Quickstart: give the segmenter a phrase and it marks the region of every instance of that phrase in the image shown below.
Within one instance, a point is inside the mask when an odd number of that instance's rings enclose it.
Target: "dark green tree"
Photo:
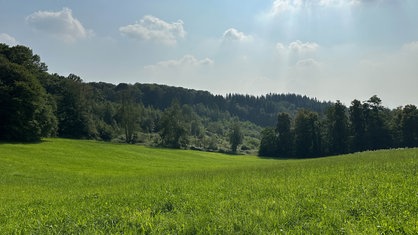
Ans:
[[[124,130],[125,140],[126,143],[135,143],[135,134],[134,136],[136,130],[139,125],[140,113],[139,107],[134,101],[132,86],[124,83],[120,83],[116,88],[116,89],[120,96],[120,107],[118,113],[118,118],[123,130]]]
[[[318,114],[307,110],[301,109],[297,114],[295,118],[295,149],[297,157],[316,157],[321,155],[321,140],[319,120]]]
[[[366,142],[365,135],[366,135],[365,130],[366,132],[365,113],[362,103],[358,100],[353,100],[349,109],[350,129],[352,137],[351,138],[351,151],[353,152],[362,151],[366,149],[365,140]]]
[[[179,148],[187,146],[188,142],[188,135],[189,135],[188,131],[187,126],[182,116],[181,109],[179,103],[175,100],[170,107],[165,110],[161,118],[160,127],[160,131],[159,133],[162,141],[162,145],[166,147],[175,148]]]
[[[390,148],[391,146],[391,138],[388,126],[387,124],[388,118],[384,108],[381,104],[382,100],[375,95],[374,94],[367,102],[364,106],[364,110],[366,111],[366,136],[368,144],[368,149],[373,150],[379,149]]]
[[[74,80],[72,76],[76,75],[71,75],[68,77],[61,77],[59,81],[58,87],[56,87],[57,105],[57,115],[59,122],[58,133],[60,137],[82,139],[87,139],[95,137],[93,122],[90,118],[88,110],[89,107],[85,105],[85,97],[86,93],[83,88],[85,85],[79,80]]]
[[[408,147],[418,147],[418,111],[416,106],[414,105],[407,105],[402,109],[401,126],[402,140],[403,146]]]
[[[273,157],[277,156],[277,144],[275,129],[273,128],[265,128],[261,133],[261,139],[258,153],[259,155],[260,156]]]
[[[56,119],[53,113],[53,100],[48,96],[36,77],[37,74],[30,70],[31,65],[23,61],[17,60],[20,58],[15,54],[10,54],[0,54],[0,140],[7,141],[20,141],[27,142],[38,141],[43,137],[54,135],[56,130]],[[28,49],[23,51],[21,56],[33,58],[32,51]],[[0,45],[1,52],[7,52],[8,46]],[[15,60],[9,61],[7,56],[12,56]],[[20,49],[25,47],[17,47]],[[14,50],[14,47],[9,50]]]
[[[346,113],[346,108],[338,99],[335,104],[328,109],[327,114],[327,126],[329,150],[330,154],[342,154],[347,152],[348,148],[348,119]]]
[[[398,107],[390,111],[389,129],[392,137],[392,147],[397,148],[404,147],[403,138],[402,123],[403,111],[403,107]]]
[[[4,44],[0,44],[0,53],[4,57],[11,63],[20,65],[24,67],[27,71],[37,77],[41,73],[45,73],[48,69],[45,63],[41,62],[40,57],[33,53],[31,49],[25,46],[19,45],[12,47],[10,47]]]
[[[238,152],[237,151],[237,147],[241,144],[242,144],[244,136],[243,136],[240,125],[237,120],[232,125],[229,134],[229,140],[231,147],[231,151],[234,153]]]
[[[279,113],[276,128],[277,150],[277,155],[281,157],[289,157],[292,155],[293,137],[291,130],[291,120],[290,116],[286,113]]]
[[[187,131],[190,135],[190,141],[191,140],[190,144],[200,148],[203,146],[204,128],[200,118],[196,113],[193,108],[193,107],[185,103],[182,107],[181,112]]]

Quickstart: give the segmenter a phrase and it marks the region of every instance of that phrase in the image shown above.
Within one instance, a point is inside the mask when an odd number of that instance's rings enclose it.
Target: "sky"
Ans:
[[[384,106],[393,108],[408,104],[418,104],[418,0],[214,0],[204,1],[180,0],[176,1],[160,0],[88,0],[0,0],[0,42],[13,46],[18,44],[30,47],[49,66],[49,72],[66,76],[71,73],[78,75],[86,82],[99,81],[113,83],[156,83],[209,91],[214,94],[235,93],[257,95],[272,93],[296,93],[327,101],[339,100],[348,105],[355,99],[365,101],[373,95],[380,97]]]

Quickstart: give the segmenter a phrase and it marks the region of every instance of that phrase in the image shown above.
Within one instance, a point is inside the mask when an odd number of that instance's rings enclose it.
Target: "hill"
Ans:
[[[188,105],[203,118],[208,117],[215,117],[214,113],[221,113],[225,116],[230,116],[237,117],[243,121],[249,121],[257,125],[264,127],[274,125],[277,118],[277,114],[281,112],[285,112],[294,116],[298,110],[302,108],[311,110],[320,113],[324,113],[330,106],[332,102],[326,102],[320,101],[315,98],[310,98],[306,96],[294,94],[268,94],[260,96],[256,96],[239,94],[226,94],[226,96],[214,95],[207,91],[189,89],[180,87],[175,87],[157,84],[146,84],[136,83],[134,84],[121,84],[126,86],[125,87],[130,89],[131,95],[134,102],[140,103],[147,107],[152,107],[159,110],[163,110],[171,106],[173,100],[177,100],[181,106]],[[87,84],[95,88],[96,92],[102,94],[106,100],[117,103],[120,100],[117,87],[122,85],[116,85],[108,83],[99,82],[99,83],[92,82]]]
[[[353,100],[349,108],[338,101],[334,103],[318,101],[314,98],[292,94],[267,94],[263,96],[228,94],[226,96],[214,95],[208,92],[156,84],[131,84],[87,83],[80,77],[74,74],[66,76],[47,73],[47,67],[32,50],[24,46],[11,47],[0,43],[0,141],[13,142],[38,142],[44,137],[57,137],[77,139],[92,139],[112,142],[137,143],[153,146],[223,152],[228,152],[286,158],[316,157],[360,151],[418,146],[418,108],[414,105],[408,105],[391,110],[382,106],[382,100],[376,95],[365,101]]]
[[[10,47],[0,43],[0,141],[14,141],[35,142],[44,137],[59,137],[79,139],[92,139],[108,141],[134,143],[145,143],[149,145],[161,145],[173,147],[196,148],[214,151],[229,151],[228,134],[233,123],[239,123],[244,135],[243,150],[254,154],[258,150],[261,128],[275,124],[277,112],[287,112],[293,116],[302,107],[322,113],[329,107],[329,103],[294,94],[269,94],[257,97],[248,95],[230,94],[224,96],[212,94],[208,92],[156,84],[114,84],[99,82],[85,83],[82,78],[74,74],[66,76],[48,73],[48,68],[30,48],[23,46]],[[179,113],[180,126],[172,133],[184,133],[168,145],[162,135],[167,125],[163,121],[165,112],[176,103]]]
[[[40,144],[0,144],[0,225],[0,234],[23,233],[48,234],[73,233],[95,234],[100,233],[147,233],[156,234],[179,233],[241,233],[250,234],[283,233],[297,234],[301,233],[398,234],[414,234],[418,233],[417,224],[418,204],[417,189],[418,149],[390,150],[360,153],[343,156],[302,160],[279,160],[265,159],[249,156],[236,156],[185,150],[170,150],[131,145],[89,141],[58,139],[47,139]]]

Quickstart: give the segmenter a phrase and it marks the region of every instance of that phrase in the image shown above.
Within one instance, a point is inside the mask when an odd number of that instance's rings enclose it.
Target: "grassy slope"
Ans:
[[[117,233],[123,232],[144,233],[247,233],[251,234],[268,233],[341,233],[356,234],[399,233],[418,234],[418,149],[369,152],[338,157],[304,160],[275,160],[178,150],[164,150],[137,146],[57,139],[49,139],[41,144],[22,145],[18,144],[0,144],[0,234],[19,233]]]

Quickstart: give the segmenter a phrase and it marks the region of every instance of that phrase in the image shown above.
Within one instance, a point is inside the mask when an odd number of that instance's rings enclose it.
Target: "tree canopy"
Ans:
[[[294,157],[314,157],[351,152],[398,147],[418,147],[418,112],[415,105],[407,105],[393,110],[383,107],[381,99],[376,95],[365,101],[353,100],[348,108],[341,103],[321,102],[314,98],[293,94],[269,94],[262,96],[241,95],[241,94],[214,95],[208,92],[156,84],[113,84],[101,82],[84,82],[82,78],[72,73],[67,76],[48,73],[47,67],[32,50],[24,46],[11,47],[0,43],[0,141],[17,141],[26,142],[39,141],[42,137],[55,136],[68,138],[89,139],[130,143],[138,143],[175,148],[190,148],[202,150],[227,152],[229,148],[234,152],[240,151],[253,154],[258,150],[259,155],[285,158]]]
[[[53,112],[54,103],[48,96],[38,80],[37,81],[36,75],[43,72],[43,68],[38,67],[39,65],[38,57],[32,56],[32,51],[20,46],[12,48],[8,48],[0,44],[0,51],[3,53],[0,58],[0,140],[7,141],[39,141],[42,136],[47,136],[54,135],[57,128],[57,122]]]
[[[408,105],[392,110],[385,108],[381,105],[381,99],[376,96],[372,96],[369,100],[362,102],[357,100],[353,100],[349,108],[345,107],[342,103],[338,101],[329,107],[325,114],[321,116],[320,114],[307,110],[301,109],[297,114],[291,123],[287,114],[280,113],[278,116],[277,126],[275,130],[272,128],[267,128],[261,132],[261,142],[259,150],[259,155],[264,156],[270,156],[282,158],[293,157],[297,158],[302,157],[313,157],[342,154],[350,152],[356,152],[360,151],[404,147],[418,147],[418,112],[416,106],[412,105]],[[290,146],[291,152],[284,152],[282,148],[286,146]],[[289,137],[283,138],[283,132]]]

